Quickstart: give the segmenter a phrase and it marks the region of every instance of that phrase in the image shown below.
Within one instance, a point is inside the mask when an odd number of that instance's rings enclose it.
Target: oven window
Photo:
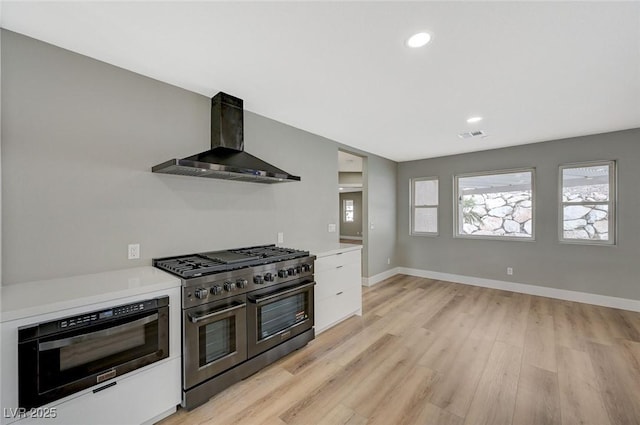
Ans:
[[[305,320],[309,317],[309,300],[308,293],[304,292],[265,305],[258,308],[258,334],[260,339],[264,339],[281,331],[291,327]]]
[[[83,342],[67,346],[60,349],[60,370],[63,371],[84,365],[94,363],[98,361],[102,358],[115,356],[121,353],[134,352],[145,346],[146,342],[144,326],[120,332],[112,337],[89,342]]]
[[[56,337],[42,340],[40,344],[40,393],[44,392],[95,374],[99,374],[159,351],[158,314],[129,317],[125,320],[115,321],[81,331],[77,331]]]
[[[200,367],[207,365],[236,351],[235,334],[235,318],[234,316],[205,325],[199,327],[199,350],[200,348],[199,363]]]

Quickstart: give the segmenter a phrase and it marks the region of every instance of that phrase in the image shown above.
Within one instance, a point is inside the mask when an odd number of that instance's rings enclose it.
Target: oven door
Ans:
[[[312,328],[314,324],[314,280],[307,278],[298,280],[252,292],[248,296],[248,308],[247,315],[249,322],[248,331],[248,350],[250,358],[259,354],[271,348]]]
[[[40,406],[160,360],[169,356],[169,339],[168,306],[159,308],[93,325],[57,333],[34,339],[26,339],[18,343],[19,361],[19,405],[27,409]],[[29,334],[34,327],[20,331]],[[48,324],[40,324],[40,328],[45,328]]]
[[[183,330],[184,334],[183,345],[183,384],[185,390],[221,373],[247,359],[246,332],[246,299],[243,295],[185,310],[183,318]]]

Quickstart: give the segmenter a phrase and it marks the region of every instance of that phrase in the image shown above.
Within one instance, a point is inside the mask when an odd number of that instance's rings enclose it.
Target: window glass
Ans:
[[[534,213],[533,170],[529,170],[471,174],[455,176],[456,204],[455,212],[456,236],[463,237],[497,238],[514,239],[532,239],[534,235]]]
[[[438,185],[439,183],[437,178],[415,178],[411,180],[411,226],[410,233],[413,235],[436,235],[438,231]]]
[[[602,163],[580,164],[569,165],[560,167],[561,190],[560,233],[560,241],[575,242],[613,244],[614,240],[614,217],[612,213],[614,209],[614,162],[607,161]]]
[[[354,222],[354,201],[352,200],[344,200],[344,222]]]

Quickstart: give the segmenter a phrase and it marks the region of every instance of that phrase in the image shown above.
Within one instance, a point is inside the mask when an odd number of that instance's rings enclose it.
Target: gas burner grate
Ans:
[[[309,255],[309,252],[286,248],[278,247],[274,245],[268,245],[264,246],[260,246],[248,248],[234,249],[228,251],[249,256],[256,256],[260,258],[268,260],[272,262],[304,257]]]
[[[178,275],[185,278],[196,277],[205,274],[229,270],[227,263],[197,255],[191,255],[189,256],[178,257],[162,260],[155,261],[155,266]]]
[[[274,245],[266,245],[252,247],[188,255],[154,260],[154,265],[159,268],[172,273],[186,279],[204,275],[228,271],[259,265],[305,257],[309,256],[309,252],[286,248],[278,247]]]

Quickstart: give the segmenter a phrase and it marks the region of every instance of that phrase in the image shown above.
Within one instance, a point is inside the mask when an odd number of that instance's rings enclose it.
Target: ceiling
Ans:
[[[0,20],[3,27],[210,97],[221,90],[244,99],[247,110],[396,161],[412,160],[603,132],[640,127],[640,2],[184,2],[119,1],[115,2],[69,2],[3,1]],[[431,43],[421,49],[410,49],[404,44],[409,35],[424,30],[432,35]],[[482,129],[489,137],[461,140],[457,134]],[[478,115],[485,118],[477,124],[467,124],[466,118]]]

